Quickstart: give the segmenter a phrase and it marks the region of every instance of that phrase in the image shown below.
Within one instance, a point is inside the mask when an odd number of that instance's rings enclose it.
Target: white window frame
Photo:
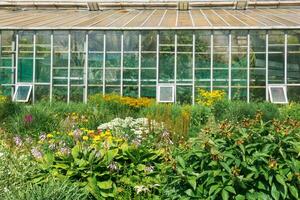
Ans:
[[[158,84],[157,87],[157,102],[162,103],[174,103],[175,101],[175,84],[167,83],[161,83],[163,84]],[[161,88],[167,88],[165,87],[170,88],[171,86],[172,90],[172,100],[170,101],[161,101],[160,98],[160,94]]]
[[[13,96],[13,101],[18,102],[28,102],[32,91],[33,85],[31,84],[24,83],[20,84],[16,84],[16,88]],[[25,100],[16,100],[16,98],[19,87],[23,87],[25,86],[29,87],[29,90],[27,96]]]
[[[268,85],[268,89],[271,102],[271,103],[278,104],[288,104],[287,89],[286,85],[278,85],[274,84],[272,85]],[[272,92],[272,88],[281,88],[283,89],[285,101],[283,102],[275,102],[273,99]]]

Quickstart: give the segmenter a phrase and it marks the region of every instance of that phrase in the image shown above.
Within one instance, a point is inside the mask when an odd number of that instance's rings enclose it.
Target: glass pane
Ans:
[[[0,67],[12,67],[13,63],[12,57],[13,55],[14,46],[15,42],[15,36],[13,31],[2,31],[0,32],[1,38],[0,45]]]
[[[126,85],[137,85],[138,83],[138,70],[134,69],[124,69],[123,76],[123,84]]]
[[[155,31],[142,31],[141,34],[142,42],[141,46],[142,44],[142,51],[154,51],[155,53],[157,46],[157,32]]]
[[[106,50],[109,51],[121,51],[121,31],[107,31],[106,34]]]
[[[268,68],[269,74],[269,83],[273,83],[277,84],[280,83],[284,83],[284,36],[284,32],[282,31],[270,31],[269,34],[269,64]]]
[[[101,69],[95,69],[89,68],[88,71],[88,84],[98,84],[102,85],[103,81],[103,70]]]
[[[289,101],[291,101],[300,102],[300,86],[288,86],[287,89],[287,93]]]
[[[123,96],[135,97],[136,99],[138,96],[138,87],[136,86],[127,86],[123,87]]]
[[[159,101],[164,102],[173,102],[173,87],[169,86],[171,87],[167,86],[161,86],[160,89],[160,97]]]
[[[3,68],[2,70],[0,67],[0,84],[11,84],[13,81],[13,77],[14,73],[12,69]]]
[[[37,32],[36,33],[36,58],[35,81],[38,82],[45,83],[49,83],[50,81],[51,53],[51,32],[49,31],[39,31]]]
[[[89,33],[89,45],[88,52],[89,50],[88,60],[88,64],[89,68],[101,68],[103,65],[103,49],[104,33],[101,31],[92,31],[90,32]]]
[[[177,59],[177,82],[182,83],[191,83],[192,81],[193,74],[192,67],[193,65],[192,54],[179,54],[178,52]]]
[[[285,95],[285,93],[283,87],[270,87],[270,95],[272,95],[272,98],[274,103],[278,103],[287,102]]]
[[[192,102],[192,87],[190,86],[177,86],[176,91],[176,102],[177,102],[181,104],[191,104]]]
[[[154,69],[142,69],[141,72],[141,83],[145,85],[156,85],[156,70]]]
[[[287,73],[288,83],[297,84],[299,84],[300,82],[300,37],[300,31],[289,31],[288,34],[288,44],[287,49],[288,47],[287,58]]]
[[[174,81],[174,58],[175,58],[174,54],[170,54],[166,53],[162,54],[161,52],[159,60],[159,81],[162,82],[170,82]]]
[[[32,86],[17,86],[17,88],[15,96],[15,100],[18,101],[27,101],[28,96],[29,97],[31,90]]]
[[[141,87],[141,96],[143,97],[156,98],[156,87],[149,87],[143,86],[145,87]]]
[[[32,82],[33,80],[33,37],[34,33],[31,31],[20,31],[19,34],[19,48],[18,67],[18,82]]]
[[[67,99],[67,94],[68,92],[67,87],[63,87],[65,86],[61,87],[57,86],[58,87],[53,87],[53,99],[57,101],[65,101],[66,103]]]
[[[81,102],[83,101],[83,97],[84,89],[83,87],[71,87],[70,90],[70,100],[74,102]]]
[[[50,96],[50,87],[48,86],[40,85],[36,85],[35,88],[35,99],[36,101],[40,101],[43,100],[48,101]]]

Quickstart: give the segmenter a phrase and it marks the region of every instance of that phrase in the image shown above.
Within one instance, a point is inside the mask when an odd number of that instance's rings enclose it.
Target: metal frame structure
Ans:
[[[53,83],[54,36],[54,34],[51,30],[50,44],[51,48],[50,77],[50,81],[46,83],[35,82],[36,66],[36,31],[33,35],[33,71],[32,84],[32,96],[32,102],[35,103],[35,93],[36,95],[35,87],[41,85],[50,86],[49,95],[50,101],[53,101],[53,88],[56,84]],[[11,42],[13,47],[15,42],[15,56],[12,55],[15,65],[11,69],[14,73],[14,82],[10,84],[1,84],[4,86],[15,86],[15,92],[19,84],[23,84],[18,80],[19,56],[19,32],[15,32],[15,41]],[[87,103],[88,95],[88,78],[89,64],[88,59],[89,45],[89,32],[85,32],[85,58],[83,80],[83,86],[84,90],[82,100]],[[288,32],[285,32],[284,37],[284,75],[283,86],[300,86],[300,84],[295,83],[291,84],[288,83],[288,43]],[[195,32],[193,32],[192,37],[192,72],[191,85],[187,85],[192,88],[191,103],[195,102],[196,95],[195,74],[195,53],[196,49],[195,44]],[[266,95],[265,100],[269,100],[270,94],[269,85],[269,32],[267,32],[265,37],[266,41],[266,48],[265,52],[266,58],[265,62],[266,66],[265,72],[266,74],[265,78],[266,86],[265,84]],[[68,64],[67,68],[68,72],[67,88],[67,102],[70,102],[71,92],[71,42],[72,36],[71,32],[68,32]],[[142,37],[140,32],[138,35],[138,78],[138,97],[141,97],[142,83],[141,71],[142,69],[141,63],[142,51]],[[247,34],[247,81],[246,89],[247,93],[246,98],[248,103],[250,101],[250,72],[250,56],[251,52],[250,37],[249,31]],[[210,38],[210,79],[210,90],[214,88],[214,56],[214,33],[211,31]],[[156,87],[158,88],[161,83],[159,80],[159,70],[161,66],[159,62],[160,52],[159,46],[160,42],[160,34],[159,31],[156,35]],[[174,47],[175,47],[174,54],[174,96],[176,102],[176,87],[184,84],[177,83],[177,49],[178,43],[177,38],[177,34],[175,34]],[[229,87],[229,93],[228,98],[231,99],[232,95],[231,90],[232,86],[231,81],[231,74],[232,66],[231,68],[232,44],[232,36],[230,32],[229,36],[229,54],[228,67],[229,73],[228,77]],[[104,31],[103,38],[103,70],[102,68],[103,86],[102,91],[105,95],[106,60],[106,34]],[[124,35],[122,32],[121,37],[121,66],[120,95],[122,95],[123,87],[123,70],[124,68],[123,63],[124,49],[123,45]],[[5,67],[0,67],[1,69]]]

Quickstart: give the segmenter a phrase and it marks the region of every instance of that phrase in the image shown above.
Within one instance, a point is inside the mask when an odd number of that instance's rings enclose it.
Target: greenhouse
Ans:
[[[159,102],[194,103],[200,88],[210,91],[215,90],[224,90],[229,99],[250,101],[270,101],[276,103],[283,103],[300,100],[300,10],[295,6],[267,7],[234,8],[230,6],[214,7],[193,2],[182,4],[173,3],[161,5],[157,4],[147,8],[141,5],[137,6],[120,7],[108,6],[100,9],[97,3],[93,10],[89,4],[85,10],[83,4],[51,7],[51,3],[39,6],[0,4],[0,87],[1,93],[12,96],[14,101],[33,103],[42,100],[59,100],[67,102],[78,101],[87,101],[89,96],[98,93],[106,94],[113,93],[123,96],[155,98]]]

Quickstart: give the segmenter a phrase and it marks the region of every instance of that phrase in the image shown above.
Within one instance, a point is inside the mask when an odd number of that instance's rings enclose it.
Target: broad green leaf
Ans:
[[[78,157],[80,153],[80,146],[79,145],[75,145],[72,149],[71,153],[73,157],[74,158],[78,158]]]
[[[295,197],[295,199],[299,199],[298,192],[298,190],[296,189],[297,188],[291,185],[289,185],[289,190],[293,197]]]
[[[177,156],[176,159],[182,168],[185,168],[185,163],[184,159],[180,156]]]
[[[190,189],[186,190],[185,192],[188,196],[193,197],[194,195],[192,190]]]
[[[111,189],[112,187],[113,182],[110,180],[106,181],[97,182],[98,187],[102,189]]]
[[[235,198],[235,200],[245,200],[245,196],[239,194],[239,196],[238,194]]]
[[[224,200],[228,200],[229,198],[229,193],[224,189],[223,188],[221,195],[222,195],[222,199]]]
[[[188,177],[188,181],[191,186],[192,186],[193,190],[196,190],[197,182],[197,178],[195,177]]]
[[[220,162],[220,163],[225,170],[229,173],[231,174],[231,170],[229,166],[228,167],[227,163],[223,162]]]
[[[226,186],[224,189],[231,193],[236,194],[235,189],[231,186]]]
[[[280,174],[276,174],[276,176],[275,177],[279,184],[280,183],[284,188],[284,199],[286,197],[287,193],[287,187],[284,179]]]
[[[209,191],[209,195],[212,195],[215,191],[215,190],[219,188],[219,185],[214,185],[210,187]]]
[[[117,149],[108,150],[107,153],[107,162],[110,163],[118,153],[118,149],[116,148]]]
[[[271,189],[271,193],[272,197],[276,200],[278,200],[280,196],[280,194],[275,185],[276,184],[273,184]]]

